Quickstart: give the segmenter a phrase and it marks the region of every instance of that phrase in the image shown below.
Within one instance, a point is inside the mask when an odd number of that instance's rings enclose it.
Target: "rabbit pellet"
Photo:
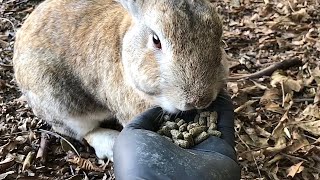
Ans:
[[[209,137],[210,135],[220,137],[222,133],[216,129],[217,117],[217,113],[215,112],[204,111],[197,114],[193,121],[187,123],[182,119],[178,118],[174,120],[171,120],[168,115],[163,116],[165,120],[157,132],[157,133],[161,135],[170,141],[183,148],[190,148],[200,143]]]

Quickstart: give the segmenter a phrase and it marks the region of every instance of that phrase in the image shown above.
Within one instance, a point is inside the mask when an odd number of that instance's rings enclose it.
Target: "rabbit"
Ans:
[[[206,0],[57,0],[46,0],[37,6],[34,11],[30,14],[16,35],[13,63],[16,81],[21,91],[26,98],[35,115],[47,121],[56,132],[81,141],[86,140],[95,150],[97,157],[103,159],[108,158],[113,162],[113,144],[119,132],[109,128],[100,128],[101,123],[115,118],[124,126],[134,117],[149,108],[159,106],[169,113],[205,108],[214,100],[222,87],[228,70],[221,44],[222,28],[222,23],[212,4]]]

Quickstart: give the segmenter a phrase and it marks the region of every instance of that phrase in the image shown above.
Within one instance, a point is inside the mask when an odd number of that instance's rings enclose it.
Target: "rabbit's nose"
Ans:
[[[201,97],[195,96],[191,96],[187,101],[187,103],[188,105],[193,107],[197,109],[201,109],[205,108],[209,105],[211,101],[210,98],[209,98],[205,96]]]

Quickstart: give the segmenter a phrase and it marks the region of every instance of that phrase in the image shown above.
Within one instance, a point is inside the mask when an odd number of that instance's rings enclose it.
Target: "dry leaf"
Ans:
[[[284,158],[282,155],[278,154],[275,156],[263,165],[268,166],[269,166],[275,163]]]
[[[299,92],[302,88],[302,86],[303,82],[300,80],[294,80],[290,77],[288,77],[284,75],[282,75],[279,71],[275,71],[272,75],[271,77],[271,81],[270,83],[273,87],[277,87],[277,85],[279,85],[283,84],[285,93],[291,93],[291,91]]]
[[[253,86],[246,87],[240,90],[240,93],[255,94],[259,93],[261,90],[260,88],[255,85]]]
[[[231,90],[233,94],[239,93],[237,92],[239,91],[238,84],[234,82],[233,82],[228,82],[227,84],[228,90]]]
[[[5,171],[9,168],[14,165],[15,162],[13,157],[7,157],[6,159],[0,162],[0,172],[4,172]]]
[[[312,134],[316,136],[320,136],[320,120],[316,120],[318,121],[308,122],[302,122],[298,124],[299,127],[306,131],[307,131]]]
[[[272,133],[272,137],[276,139],[283,136],[284,129],[286,126],[286,124],[288,120],[288,112],[286,112],[282,117],[277,125],[274,129]]]
[[[250,100],[248,101],[242,105],[237,108],[236,108],[234,112],[236,113],[240,113],[239,112],[244,110],[250,107],[251,107],[252,104],[258,101],[255,100]]]
[[[292,13],[291,15],[291,19],[294,21],[300,21],[305,20],[309,18],[310,18],[310,17],[305,8],[304,8],[302,9],[301,9],[298,11]]]
[[[16,148],[18,143],[15,141],[8,140],[10,141],[4,145],[0,147],[0,155],[5,155],[9,152],[10,152],[14,149]]]
[[[250,142],[254,144],[252,145],[259,147],[263,147],[268,146],[268,140],[269,140],[268,138],[264,138],[258,137],[257,133],[256,133],[255,129],[251,128],[249,128],[243,127],[243,128],[245,131],[249,136],[252,141]],[[247,142],[248,144],[250,143],[248,142]]]
[[[20,154],[14,154],[16,155],[11,155],[11,158],[12,156],[15,160],[15,162],[22,164],[23,164],[24,158],[25,160],[26,155]],[[9,153],[8,155],[10,155]]]
[[[315,118],[320,119],[320,107],[318,105],[314,104],[309,104],[311,105],[308,105],[302,113],[302,116],[310,116]]]
[[[279,100],[280,98],[279,93],[280,95],[279,89],[275,88],[269,88],[271,89],[267,89],[264,93],[265,94],[261,97],[260,101],[260,104],[264,105],[269,103],[274,100]]]
[[[284,132],[289,139],[291,139],[291,135],[289,129],[286,127],[284,127],[283,131],[284,129]]]
[[[286,149],[287,152],[291,154],[292,154],[304,147],[310,145],[310,143],[304,138],[302,138],[298,140],[294,140],[292,145],[288,146]]]
[[[271,136],[271,133],[270,133],[264,129],[258,126],[255,126],[255,128],[258,134],[261,136],[268,138]]]
[[[230,2],[231,6],[236,7],[240,7],[241,6],[240,1],[241,0],[231,0],[231,4]]]
[[[23,163],[22,171],[24,171],[28,169],[30,167],[35,153],[33,152],[29,152],[26,157]]]
[[[277,153],[286,148],[287,147],[286,142],[286,140],[284,136],[280,137],[276,140],[276,142],[275,146],[266,148],[265,152],[268,153]]]
[[[312,72],[312,75],[316,82],[317,82],[318,86],[320,86],[320,67],[316,67]]]
[[[269,103],[265,105],[265,109],[269,111],[277,113],[282,114],[285,112],[285,109],[279,106],[281,105],[278,104],[273,102],[269,102]]]
[[[19,136],[15,138],[16,143],[19,144],[24,144],[28,139],[28,137],[20,136]]]
[[[300,162],[292,166],[288,169],[288,172],[287,177],[291,176],[293,178],[296,174],[301,172],[302,171],[304,167],[302,166],[301,166],[303,162],[303,161]]]
[[[79,168],[91,171],[103,172],[103,170],[99,167],[93,164],[87,159],[86,159],[79,157],[76,156],[69,158],[67,161],[77,165]]]
[[[270,169],[269,175],[270,174],[272,178],[272,179],[276,180],[280,180],[277,175],[277,174],[279,170],[278,164],[277,163],[271,168]]]
[[[314,103],[316,104],[320,104],[320,87],[318,87],[317,90],[317,92],[314,99]]]
[[[1,174],[0,175],[0,180],[6,179],[7,176],[16,172],[12,171],[9,171]]]

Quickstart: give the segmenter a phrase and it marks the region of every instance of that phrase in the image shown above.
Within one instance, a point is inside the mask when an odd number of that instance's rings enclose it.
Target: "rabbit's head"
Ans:
[[[207,107],[216,97],[221,88],[225,78],[225,69],[222,64],[222,50],[220,46],[222,33],[222,25],[214,8],[210,3],[204,0],[118,0],[131,16],[132,21],[130,26],[124,37],[122,44],[122,60],[126,80],[135,88],[153,98],[161,107],[170,112],[183,111],[196,108],[199,109]]]

